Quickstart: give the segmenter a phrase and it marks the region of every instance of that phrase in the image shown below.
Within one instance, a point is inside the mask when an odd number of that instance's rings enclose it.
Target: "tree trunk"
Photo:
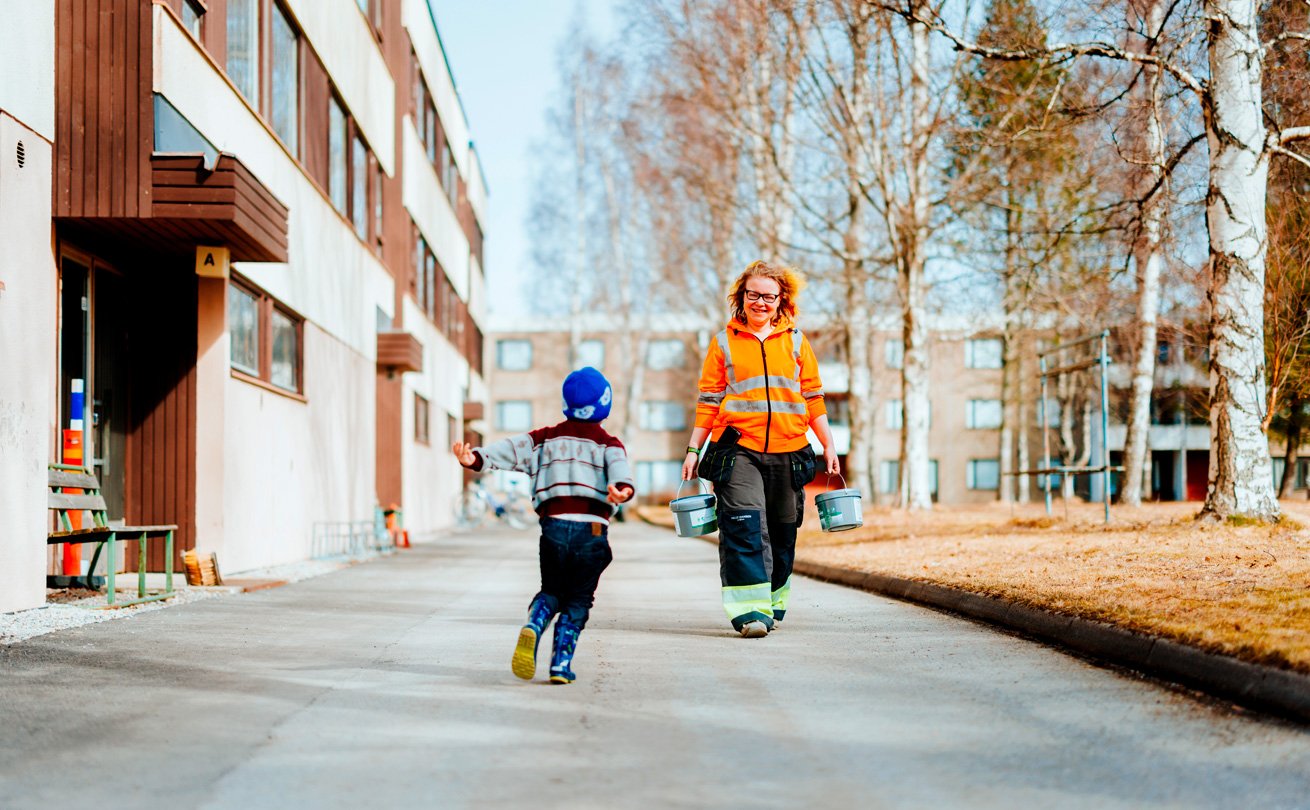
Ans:
[[[1016,353],[1015,371],[1016,377],[1017,423],[1015,427],[1018,462],[1018,469],[1023,470],[1031,469],[1028,428],[1030,421],[1027,373],[1023,360],[1022,345]],[[1018,503],[1028,503],[1030,499],[1031,478],[1025,474],[1016,477],[1017,499]]]
[[[910,99],[907,199],[900,254],[898,258],[904,316],[903,326],[904,360],[902,369],[904,422],[903,439],[903,475],[905,482],[904,506],[910,510],[930,510],[931,506],[929,450],[930,362],[926,316],[926,281],[924,277],[924,255],[929,211],[928,168],[928,142],[931,124],[929,89],[929,29],[921,22],[911,22]]]
[[[1013,400],[1013,381],[1016,371],[1014,364],[1014,351],[1015,339],[1007,322],[1002,338],[1001,421],[998,440],[999,474],[998,500],[1004,503],[1013,503],[1015,485],[1013,440],[1015,419],[1011,413],[1016,410]]]
[[[1261,424],[1265,403],[1264,312],[1267,171],[1266,134],[1261,107],[1261,50],[1257,27],[1257,4],[1252,0],[1206,0],[1210,31],[1208,48],[1210,71],[1209,114],[1206,118],[1210,157],[1207,221],[1210,239],[1211,303],[1210,367],[1211,431],[1209,486],[1201,516],[1221,520],[1237,515],[1275,521],[1281,510],[1274,495],[1267,438]]]
[[[864,248],[863,216],[864,198],[856,187],[850,198],[851,221],[844,239],[846,257],[844,267],[848,305],[845,329],[849,381],[848,396],[850,442],[846,460],[849,485],[872,498],[874,492],[872,469],[874,432],[873,425],[875,403],[873,394],[871,344],[872,320],[866,286],[868,282],[863,263],[858,259]]]
[[[1138,337],[1131,380],[1130,401],[1124,456],[1124,475],[1120,498],[1123,505],[1140,506],[1143,493],[1143,473],[1146,460],[1155,364],[1160,285],[1165,194],[1161,181],[1165,164],[1163,128],[1161,120],[1160,69],[1147,64],[1143,69],[1143,91],[1146,96],[1145,147],[1145,169],[1141,184],[1154,190],[1143,204],[1141,227],[1133,247],[1137,287],[1136,294]],[[1164,20],[1164,0],[1150,0],[1145,17],[1145,30],[1152,39],[1158,36]]]
[[[1303,403],[1299,398],[1293,397],[1290,402],[1291,411],[1288,425],[1286,442],[1285,463],[1277,494],[1279,498],[1284,498],[1289,496],[1291,492],[1299,457],[1299,451],[1304,423],[1304,408]]]

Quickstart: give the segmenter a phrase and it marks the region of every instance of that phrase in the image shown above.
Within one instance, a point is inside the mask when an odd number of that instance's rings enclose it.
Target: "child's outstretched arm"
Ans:
[[[452,452],[463,467],[470,468],[474,466],[477,462],[477,457],[473,450],[473,446],[471,443],[457,442],[452,446]]]

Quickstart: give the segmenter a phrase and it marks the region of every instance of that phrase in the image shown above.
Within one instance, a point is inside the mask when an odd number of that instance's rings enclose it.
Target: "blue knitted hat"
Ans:
[[[602,373],[591,367],[585,367],[569,374],[563,385],[564,413],[568,418],[581,421],[600,422],[609,415],[613,399],[611,386]]]

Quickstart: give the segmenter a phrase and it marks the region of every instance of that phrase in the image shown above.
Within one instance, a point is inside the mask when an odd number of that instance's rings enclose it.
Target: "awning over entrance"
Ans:
[[[203,154],[154,154],[150,157],[151,188],[148,217],[61,217],[61,221],[76,223],[89,231],[118,240],[138,241],[161,253],[192,253],[198,244],[229,246],[232,261],[287,262],[288,209],[264,186],[234,154],[221,153],[212,172],[205,169]]]

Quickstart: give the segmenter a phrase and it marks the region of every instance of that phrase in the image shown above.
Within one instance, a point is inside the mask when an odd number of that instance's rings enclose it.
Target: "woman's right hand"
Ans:
[[[689,481],[696,477],[699,458],[698,454],[688,451],[684,460],[681,473],[683,481]]]

